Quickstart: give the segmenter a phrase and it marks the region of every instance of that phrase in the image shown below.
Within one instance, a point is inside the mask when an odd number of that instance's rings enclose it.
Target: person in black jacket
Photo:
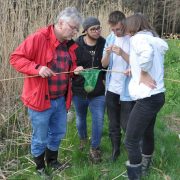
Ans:
[[[105,106],[105,86],[104,84],[105,74],[102,70],[99,74],[95,88],[92,92],[86,92],[84,88],[85,78],[81,75],[76,75],[72,81],[73,101],[76,113],[76,124],[80,140],[80,149],[81,151],[84,147],[87,140],[87,112],[89,107],[92,117],[92,127],[91,146],[89,155],[90,159],[93,163],[97,163],[101,161],[101,156],[100,145],[103,127],[104,116]],[[76,52],[77,54],[77,66],[81,66],[85,69],[88,68],[97,67],[98,69],[102,69],[101,61],[102,57],[103,47],[104,49],[105,39],[101,35],[101,28],[100,23],[98,19],[94,17],[89,17],[84,20],[83,25],[83,31],[84,35],[81,35],[76,41],[79,46]]]

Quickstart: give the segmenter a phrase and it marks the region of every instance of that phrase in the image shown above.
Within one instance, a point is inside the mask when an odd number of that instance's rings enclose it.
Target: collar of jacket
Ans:
[[[54,32],[54,25],[50,25],[44,28],[42,28],[39,30],[37,31],[43,34],[49,42],[50,46],[48,47],[51,48],[52,51],[48,51],[49,53],[47,62],[51,61],[52,57],[54,54],[54,52],[56,48],[60,43],[57,39]],[[74,52],[77,48],[78,47],[77,43],[74,42],[74,40],[68,40],[70,41],[65,41],[65,42],[67,45],[67,47],[71,55],[72,55],[72,53],[74,54]],[[74,55],[73,56],[76,59]]]
[[[50,25],[45,28],[40,29],[39,31],[43,34],[44,34],[47,40],[49,40],[52,47],[56,48],[60,43],[57,39],[54,32],[54,25]],[[69,50],[71,47],[73,51],[74,50],[78,47],[78,46],[73,39],[71,40],[62,42],[65,43],[66,43]]]
[[[76,40],[76,42],[79,44],[77,45],[83,46],[84,44],[84,36],[86,35],[83,35],[79,36]],[[97,44],[98,47],[100,45],[98,44],[102,44],[106,41],[105,40],[101,35],[97,40],[96,44]]]
[[[56,48],[60,43],[57,39],[54,32],[54,25],[50,25],[46,27],[39,30],[46,38],[48,40],[49,40],[52,47]]]

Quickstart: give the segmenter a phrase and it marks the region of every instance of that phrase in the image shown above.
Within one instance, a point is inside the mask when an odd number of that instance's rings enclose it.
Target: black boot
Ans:
[[[146,176],[148,173],[148,172],[151,162],[152,155],[146,155],[142,154],[142,176]]]
[[[45,151],[44,153],[37,157],[34,157],[34,161],[36,165],[36,170],[40,170],[45,169],[45,163],[44,159]]]
[[[58,151],[51,151],[51,150],[47,148],[46,151],[46,160],[47,166],[52,168],[55,169],[60,169],[62,165],[57,159],[58,157]]]
[[[44,153],[37,157],[34,157],[34,161],[36,165],[36,169],[39,175],[44,179],[48,179],[49,176],[46,174],[45,169],[45,160],[44,162],[45,151]]]
[[[118,138],[111,138],[112,148],[112,155],[111,159],[112,161],[116,161],[118,157],[120,154],[120,139]]]
[[[141,176],[141,171],[142,165],[140,164],[130,164],[128,160],[126,163],[126,165],[128,177],[129,180],[140,180]]]

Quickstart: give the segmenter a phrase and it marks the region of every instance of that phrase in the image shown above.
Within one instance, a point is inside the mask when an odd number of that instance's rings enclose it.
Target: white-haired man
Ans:
[[[25,78],[22,96],[22,100],[25,106],[27,106],[33,129],[31,147],[31,152],[34,158],[38,172],[44,172],[45,167],[45,163],[44,159],[46,159],[47,166],[57,169],[62,165],[57,161],[58,154],[58,150],[62,139],[65,135],[66,131],[67,115],[67,110],[71,103],[71,86],[70,82],[71,74],[61,73],[69,71],[78,70],[79,67],[76,66],[76,57],[75,52],[77,45],[71,38],[78,32],[82,19],[80,14],[75,7],[69,7],[60,12],[55,23],[54,24],[39,30],[25,39],[10,56],[10,63],[16,70],[26,75],[40,75],[37,77],[29,78]]]

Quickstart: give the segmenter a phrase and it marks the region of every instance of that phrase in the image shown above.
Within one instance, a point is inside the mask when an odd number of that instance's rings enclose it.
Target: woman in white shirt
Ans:
[[[130,49],[129,62],[131,67],[131,71],[132,77],[130,81],[129,88],[129,92],[132,99],[137,101],[131,112],[128,122],[126,131],[125,144],[128,152],[128,156],[129,160],[126,164],[128,176],[129,180],[139,180],[142,175],[146,175],[150,165],[151,159],[154,149],[154,127],[156,119],[157,114],[160,110],[164,104],[165,98],[164,91],[165,91],[163,78],[164,74],[164,69],[163,65],[164,59],[164,54],[168,47],[167,43],[158,37],[157,34],[149,24],[145,17],[141,14],[136,14],[131,16],[126,19],[126,32],[131,36],[130,41]],[[140,142],[142,139],[142,144],[140,147]]]

